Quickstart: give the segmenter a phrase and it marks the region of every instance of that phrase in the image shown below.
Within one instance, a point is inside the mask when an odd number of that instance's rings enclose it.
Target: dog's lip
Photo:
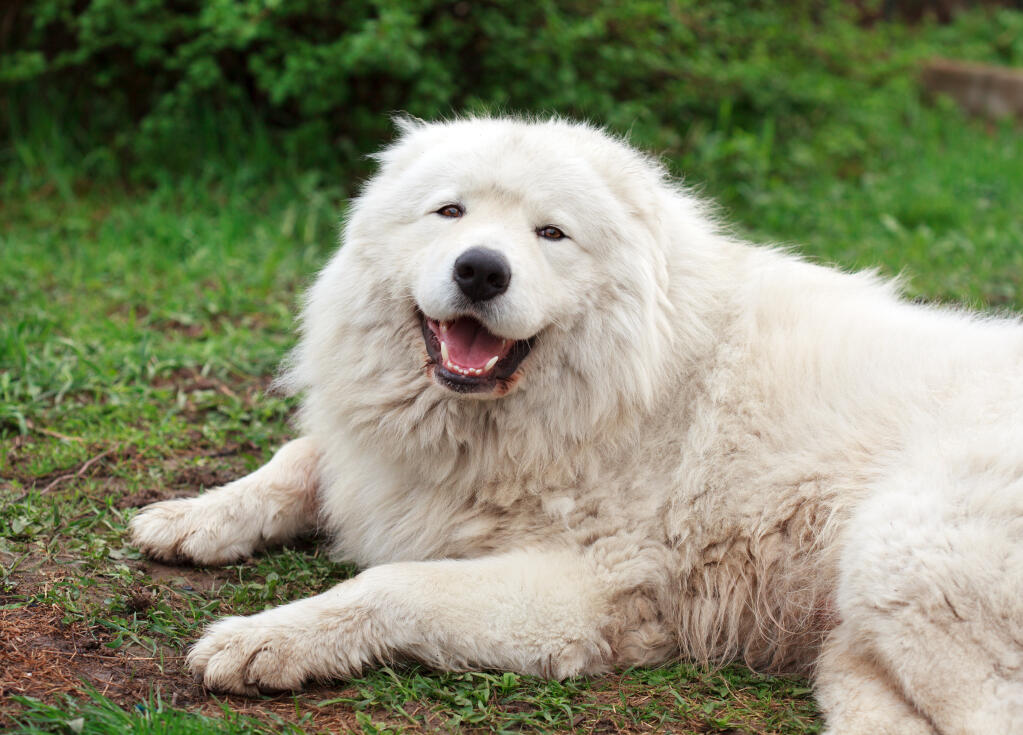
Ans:
[[[485,365],[478,368],[478,374],[471,371],[467,373],[453,362],[444,359],[440,337],[442,326],[466,319],[476,322],[479,328],[486,330],[489,336],[498,339],[482,322],[472,315],[461,315],[455,319],[444,321],[433,319],[417,308],[417,313],[429,359],[427,367],[433,367],[434,378],[443,386],[460,393],[479,393],[492,392],[500,383],[510,381],[518,370],[522,362],[531,350],[536,336],[523,340],[503,340],[506,344],[498,350],[497,359],[487,370]]]

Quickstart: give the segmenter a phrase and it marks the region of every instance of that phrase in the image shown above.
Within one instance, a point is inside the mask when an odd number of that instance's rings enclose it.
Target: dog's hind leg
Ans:
[[[604,634],[614,614],[605,582],[587,561],[569,550],[526,550],[475,559],[394,563],[374,567],[322,594],[251,616],[226,618],[211,626],[189,654],[188,663],[210,689],[250,694],[299,688],[304,682],[357,675],[367,665],[408,658],[417,659],[441,670],[488,668],[558,678],[607,670],[614,663],[612,647]]]
[[[865,503],[851,520],[841,563],[837,601],[842,622],[836,632],[847,637],[847,649],[855,651],[856,660],[875,666],[877,686],[889,685],[941,735],[990,735],[994,733],[1023,733],[1023,483],[995,485],[991,477],[937,476],[932,471],[927,482],[903,476]],[[838,705],[834,733],[903,732],[900,728],[879,729],[867,718],[860,727],[840,727],[843,705]],[[821,664],[832,664],[835,671],[821,670],[824,682],[845,675],[854,676],[854,668],[824,657]],[[855,706],[867,710],[871,702],[866,698]],[[834,691],[823,698],[833,700],[843,695]]]
[[[850,627],[841,625],[831,633],[818,662],[815,677],[815,691],[818,704],[826,714],[827,726],[824,735],[937,735],[936,731],[903,695],[884,667],[871,659],[869,653],[861,652]]]
[[[313,438],[306,437],[291,441],[278,450],[268,463],[251,474],[194,498],[169,500],[149,505],[133,518],[129,526],[132,542],[149,556],[170,561],[190,561],[194,563],[212,565],[228,563],[248,556],[258,549],[270,544],[281,543],[315,526],[318,450]]]

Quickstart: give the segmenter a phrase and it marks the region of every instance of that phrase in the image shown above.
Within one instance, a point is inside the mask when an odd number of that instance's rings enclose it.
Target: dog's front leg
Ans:
[[[325,593],[252,616],[227,618],[211,626],[189,654],[188,664],[210,689],[246,694],[297,689],[305,682],[357,675],[365,665],[412,657],[442,670],[490,668],[558,678],[608,669],[612,651],[601,633],[609,613],[607,591],[582,557],[567,551],[528,550],[477,559],[398,563],[375,567]]]
[[[279,449],[268,463],[249,475],[195,497],[157,502],[146,507],[132,519],[129,527],[132,542],[149,556],[170,561],[187,561],[206,565],[226,564],[248,556],[264,546],[285,541],[315,527],[319,451],[316,441],[309,436],[289,442]]]

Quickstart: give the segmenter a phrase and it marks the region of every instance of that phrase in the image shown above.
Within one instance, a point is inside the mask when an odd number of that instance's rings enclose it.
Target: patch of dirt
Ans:
[[[194,681],[184,667],[182,655],[154,656],[135,646],[112,649],[106,645],[112,639],[104,631],[62,622],[58,606],[31,605],[19,608],[0,609],[0,726],[7,725],[22,707],[11,699],[15,695],[53,702],[66,694],[85,699],[89,686],[123,707],[131,707],[157,694],[169,705],[212,716],[222,715],[221,703],[227,703],[234,711],[263,719],[273,715],[289,722],[309,717],[315,730],[327,732],[345,732],[360,729],[353,709],[343,704],[317,706],[318,702],[342,696],[355,696],[354,689],[340,690],[336,687],[316,687],[297,697],[288,693],[271,698],[215,697]],[[391,716],[374,714],[375,721],[392,725],[402,724]],[[141,607],[153,602],[141,597],[137,602]]]
[[[220,568],[199,568],[185,564],[181,565],[166,564],[146,559],[128,562],[129,566],[141,569],[156,583],[164,585],[169,588],[190,593],[194,592],[206,595],[215,595],[217,590],[226,583],[235,579],[237,575]]]
[[[115,650],[104,645],[112,640],[105,632],[85,629],[79,625],[62,623],[62,611],[56,606],[30,605],[0,610],[0,702],[16,694],[47,700],[59,694],[82,694],[84,681],[103,694],[119,702],[136,701],[147,698],[153,690],[174,691],[179,705],[206,700],[202,688],[181,675],[179,658],[164,656],[161,670],[160,659],[140,650],[123,649]],[[5,707],[0,704],[0,714]]]
[[[244,470],[218,463],[214,465],[187,465],[179,469],[174,476],[173,482],[174,486],[182,486],[193,488],[197,491],[201,488],[212,488],[221,486],[246,474]]]
[[[115,507],[120,509],[131,508],[139,508],[155,502],[175,497],[181,497],[183,494],[169,491],[165,488],[157,487],[152,487],[139,490],[133,493],[120,495],[115,502]]]
[[[157,500],[195,494],[201,490],[220,486],[246,475],[251,471],[251,459],[253,455],[260,456],[262,451],[255,443],[247,441],[230,441],[214,446],[197,432],[198,436],[193,439],[198,450],[169,457],[162,462],[165,487],[162,497],[153,498]]]
[[[185,666],[183,652],[164,646],[156,653],[133,643],[112,649],[113,634],[105,628],[77,622],[64,623],[64,610],[58,605],[31,603],[25,605],[23,601],[68,576],[69,570],[59,565],[40,563],[19,567],[13,577],[13,585],[0,586],[0,731],[4,731],[23,707],[11,697],[25,696],[60,705],[62,694],[87,700],[90,687],[127,709],[158,695],[169,705],[212,716],[222,716],[222,703],[227,703],[234,711],[266,720],[275,716],[290,722],[307,716],[306,731],[343,732],[361,729],[352,706],[341,703],[319,707],[316,703],[339,697],[355,697],[357,693],[340,685],[317,686],[298,695],[284,694],[272,698],[216,697],[195,681]],[[144,568],[157,585],[136,584],[118,601],[118,614],[144,614],[162,599],[174,603],[175,599],[162,596],[160,588],[216,595],[216,588],[232,578],[228,571],[172,566],[141,560],[126,563]],[[396,718],[385,713],[373,714],[374,721],[395,725],[401,724]],[[11,563],[11,556],[0,552],[0,562]]]

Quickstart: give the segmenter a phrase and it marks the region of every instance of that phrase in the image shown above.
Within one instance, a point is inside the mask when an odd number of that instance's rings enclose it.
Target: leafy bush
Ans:
[[[582,0],[447,0],[135,0],[26,0],[0,12],[0,81],[9,91],[7,141],[46,136],[46,143],[13,149],[15,157],[66,147],[97,171],[108,171],[127,159],[140,170],[178,168],[208,157],[251,158],[253,147],[279,152],[300,167],[359,167],[362,155],[390,137],[389,114],[399,109],[428,119],[473,110],[556,113],[599,120],[691,167],[713,162],[714,174],[733,180],[762,176],[770,158],[785,155],[795,175],[822,154],[838,162],[855,160],[894,95],[914,95],[905,85],[883,96],[874,93],[904,75],[911,60],[909,32],[899,24],[862,28],[856,4],[832,0],[781,2],[729,0],[625,0],[611,4]],[[1001,50],[975,42],[973,52],[1019,59],[1020,14],[1001,10],[1008,27]],[[972,38],[982,38],[991,13],[976,13]],[[804,143],[811,135],[825,143],[812,153]]]

